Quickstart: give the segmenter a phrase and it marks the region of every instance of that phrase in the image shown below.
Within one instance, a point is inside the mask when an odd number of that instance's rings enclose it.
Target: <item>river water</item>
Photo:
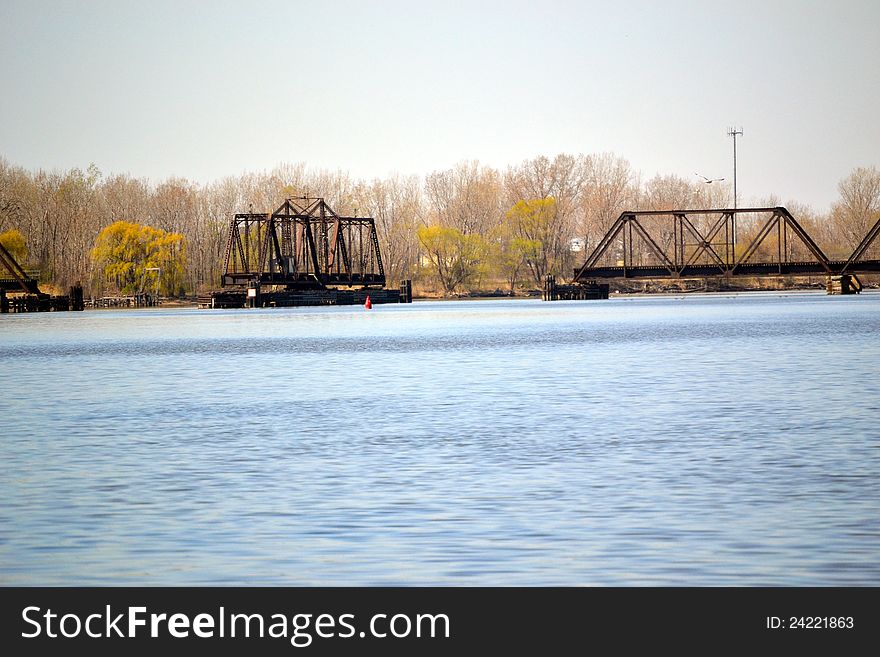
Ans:
[[[819,293],[629,297],[593,302],[490,301],[418,302],[411,305],[222,311],[165,309],[0,316],[0,585],[880,585],[880,293],[834,298]]]

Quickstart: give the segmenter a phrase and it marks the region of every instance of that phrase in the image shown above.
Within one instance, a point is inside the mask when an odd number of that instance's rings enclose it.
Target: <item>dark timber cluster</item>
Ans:
[[[322,198],[299,197],[288,199],[273,213],[240,213],[235,215],[230,224],[225,253],[225,268],[222,277],[223,290],[214,293],[199,305],[214,307],[238,307],[285,306],[363,303],[368,295],[373,303],[408,302],[412,299],[410,282],[405,280],[398,291],[385,289],[386,280],[374,219],[366,217],[348,217],[337,215]]]
[[[595,286],[600,279],[677,279],[722,277],[825,276],[829,293],[849,293],[861,291],[862,285],[857,274],[880,272],[880,260],[872,247],[880,229],[879,219],[846,260],[833,260],[826,256],[809,234],[784,207],[768,208],[716,209],[625,212],[620,215],[581,267],[574,271],[574,286]]]

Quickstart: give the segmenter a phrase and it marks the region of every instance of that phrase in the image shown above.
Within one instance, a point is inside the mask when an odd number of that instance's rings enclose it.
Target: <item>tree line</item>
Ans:
[[[176,177],[156,183],[124,174],[104,174],[94,165],[62,171],[27,170],[0,159],[0,240],[13,247],[23,266],[40,271],[40,281],[63,289],[79,281],[91,295],[134,290],[160,281],[163,295],[185,295],[219,287],[229,223],[236,211],[271,212],[290,196],[321,196],[341,215],[374,217],[389,284],[411,278],[417,287],[447,295],[472,289],[537,288],[548,273],[567,279],[623,210],[656,210],[731,207],[731,186],[663,174],[644,180],[626,159],[609,153],[533,158],[501,170],[470,160],[423,177],[400,175],[366,181],[338,172],[311,169],[304,164],[283,164],[264,172],[224,178],[204,185]],[[825,215],[795,201],[785,204],[830,257],[846,257],[880,216],[880,171],[873,167],[856,169],[839,184],[839,198]],[[753,205],[765,207],[781,205],[777,198],[755,199]]]

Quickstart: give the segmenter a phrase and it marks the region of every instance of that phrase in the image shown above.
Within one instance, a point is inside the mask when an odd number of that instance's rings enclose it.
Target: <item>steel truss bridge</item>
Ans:
[[[273,213],[250,213],[236,214],[230,224],[225,255],[225,272],[222,277],[223,286],[268,285],[284,286],[288,290],[324,289],[331,286],[384,286],[386,281],[374,219],[338,216],[321,198],[299,197],[288,199]]]
[[[645,279],[725,277],[799,276],[823,275],[834,276],[880,272],[880,249],[874,243],[880,231],[879,218],[846,260],[830,259],[785,207],[761,208],[649,211],[623,212],[600,241],[581,267],[575,270],[573,282],[578,283],[610,278]]]
[[[0,243],[0,290],[4,291],[14,291],[37,295],[41,294],[39,289],[36,275],[25,271],[8,250]]]

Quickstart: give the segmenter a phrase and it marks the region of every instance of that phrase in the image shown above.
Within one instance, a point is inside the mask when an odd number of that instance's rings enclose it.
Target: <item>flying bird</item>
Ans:
[[[717,182],[724,181],[724,178],[710,179],[698,173],[695,173],[695,175],[701,178],[703,178],[703,180],[706,184],[710,184],[714,182]]]

